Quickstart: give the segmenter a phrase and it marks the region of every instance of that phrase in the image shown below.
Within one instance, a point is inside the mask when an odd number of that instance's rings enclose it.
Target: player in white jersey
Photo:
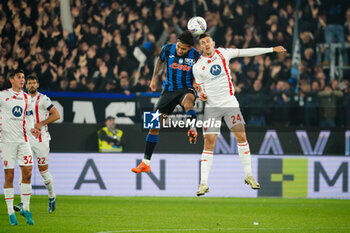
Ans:
[[[261,187],[252,175],[250,151],[246,136],[243,117],[240,111],[238,102],[234,95],[234,89],[229,68],[229,60],[236,57],[245,57],[258,55],[275,52],[279,53],[287,51],[281,46],[266,48],[235,49],[215,48],[215,43],[212,39],[209,34],[203,33],[199,38],[200,47],[202,51],[202,55],[192,69],[198,88],[200,101],[206,101],[203,121],[210,119],[219,120],[223,117],[227,125],[236,138],[238,147],[239,156],[243,165],[245,173],[245,183],[250,185],[252,189],[258,189]],[[204,141],[204,148],[202,153],[201,168],[201,181],[197,193],[198,197],[210,191],[207,182],[212,163],[213,157],[213,152],[217,136],[220,132],[220,128],[211,127],[203,129]]]
[[[14,193],[13,183],[14,175],[14,167],[16,160],[20,167],[23,179],[20,187],[21,199],[23,206],[21,213],[26,219],[28,225],[35,225],[30,210],[30,198],[32,190],[31,181],[32,168],[33,160],[28,137],[31,132],[36,138],[39,134],[39,131],[34,128],[34,124],[30,102],[32,98],[22,90],[25,80],[23,71],[17,70],[10,74],[9,80],[11,84],[12,88],[0,92],[0,147],[1,159],[5,174],[4,191],[5,200],[8,208],[9,219],[11,225],[19,225],[13,209]]]
[[[32,105],[35,124],[35,129],[39,129],[41,133],[38,138],[32,137],[34,136],[29,137],[29,140],[32,151],[37,160],[37,165],[45,186],[48,191],[48,195],[49,199],[48,204],[48,212],[51,213],[55,210],[56,196],[54,191],[53,180],[52,176],[48,169],[49,159],[49,154],[50,150],[49,143],[51,139],[48,129],[48,124],[60,119],[60,115],[58,111],[51,102],[50,98],[43,94],[38,92],[39,84],[37,76],[35,74],[31,74],[26,77],[26,88],[32,99],[31,103]],[[22,203],[21,203],[13,208],[17,211],[21,209]]]

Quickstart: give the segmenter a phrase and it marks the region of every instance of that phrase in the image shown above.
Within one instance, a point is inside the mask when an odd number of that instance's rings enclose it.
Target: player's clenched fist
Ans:
[[[40,130],[39,130],[32,128],[31,131],[32,135],[36,138],[38,138],[40,134]]]
[[[157,87],[157,85],[156,80],[152,78],[150,85],[150,89],[153,91],[156,91]]]
[[[286,50],[283,46],[275,46],[277,47],[273,47],[273,52],[279,53],[283,53],[287,51]]]
[[[201,92],[199,96],[199,99],[202,101],[206,101],[208,97],[207,94],[206,94],[203,92]]]

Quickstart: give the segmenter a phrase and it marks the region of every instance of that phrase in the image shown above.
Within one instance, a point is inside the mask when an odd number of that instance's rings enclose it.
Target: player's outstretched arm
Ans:
[[[277,47],[273,47],[273,52],[279,53],[283,53],[287,51],[286,50],[283,46],[275,46]]]
[[[156,91],[157,87],[157,83],[158,75],[164,63],[159,57],[158,57],[156,61],[156,65],[155,65],[152,78],[150,86],[150,88],[152,91]]]
[[[275,46],[277,47],[263,48],[253,48],[243,49],[239,49],[238,57],[247,57],[256,56],[268,53],[276,52],[278,53],[282,52],[286,52],[285,48],[282,46]]]

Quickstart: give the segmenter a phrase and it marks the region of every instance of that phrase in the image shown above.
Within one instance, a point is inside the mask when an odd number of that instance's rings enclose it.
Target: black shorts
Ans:
[[[196,93],[194,89],[192,88],[188,88],[179,90],[171,91],[162,91],[162,92],[158,101],[155,107],[155,110],[159,110],[159,112],[163,113],[168,115],[172,113],[175,108],[178,104],[180,105],[186,94],[190,93],[194,95],[195,99],[196,97]]]

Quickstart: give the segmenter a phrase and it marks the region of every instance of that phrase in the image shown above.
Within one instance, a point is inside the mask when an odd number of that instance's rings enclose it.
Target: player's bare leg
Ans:
[[[9,219],[10,225],[18,225],[18,222],[15,215],[13,208],[12,209],[14,198],[14,190],[13,186],[14,174],[14,169],[4,169],[4,174],[5,178],[4,185],[4,192],[5,200],[8,210]]]
[[[45,186],[48,192],[49,201],[48,202],[48,212],[51,213],[55,210],[56,206],[56,196],[54,190],[53,183],[53,179],[51,174],[48,169],[48,164],[44,165],[38,165],[38,168],[43,180]]]
[[[213,151],[214,151],[217,134],[204,134],[204,148],[202,153],[201,164],[201,179],[200,183],[199,188],[196,194],[198,196],[204,195],[204,194],[209,192],[208,181],[209,174],[210,172],[213,160]]]
[[[195,121],[197,116],[196,113],[193,109],[194,109],[195,96],[193,94],[189,93],[187,94],[186,94],[181,103],[181,106],[184,107],[186,114],[187,120],[192,120],[193,118]],[[196,127],[192,127],[188,130],[187,135],[188,135],[190,144],[195,144],[197,140],[197,132]]]
[[[20,214],[25,217],[28,225],[34,225],[34,221],[33,221],[31,212],[30,211],[30,199],[32,191],[31,179],[32,173],[32,166],[20,166],[22,175],[22,181],[20,186],[21,200],[22,204],[23,202],[23,206],[21,210],[20,209]]]
[[[248,142],[247,141],[244,124],[237,124],[231,128],[231,130],[236,138],[237,142],[239,156],[241,160],[244,169],[245,175],[245,183],[251,186],[252,189],[260,189],[260,185],[259,184],[254,178],[252,174],[251,163],[251,156]]]
[[[150,129],[148,134],[146,138],[146,142],[144,158],[142,162],[135,168],[132,168],[131,171],[135,173],[146,172],[150,172],[151,170],[150,163],[153,152],[158,141],[160,129]],[[163,114],[161,114],[161,122],[163,122]]]

